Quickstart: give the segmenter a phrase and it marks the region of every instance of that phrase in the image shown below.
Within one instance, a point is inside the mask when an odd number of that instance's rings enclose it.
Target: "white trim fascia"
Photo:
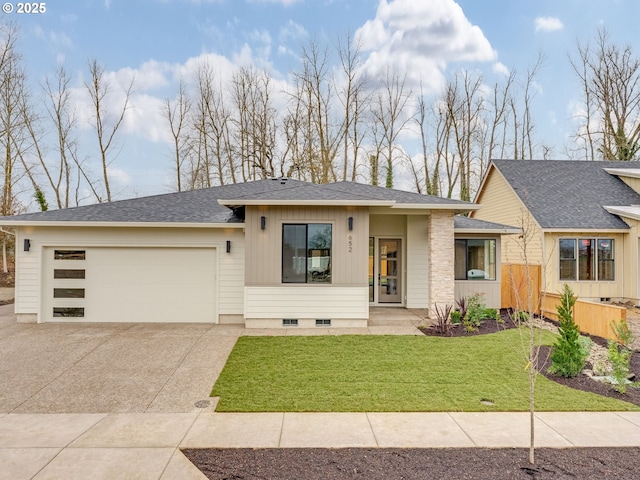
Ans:
[[[199,223],[191,222],[187,223],[171,222],[123,222],[87,221],[63,221],[11,220],[0,221],[1,226],[22,227],[32,226],[35,227],[117,227],[121,228],[125,227],[136,228],[142,227],[149,228],[245,228],[245,223]]]
[[[640,206],[603,206],[604,209],[609,213],[629,218],[640,221]]]
[[[615,228],[606,229],[580,228],[546,228],[541,230],[544,233],[564,233],[571,234],[588,232],[597,235],[601,233],[625,233],[629,232],[630,228],[624,229],[613,229]]]
[[[457,234],[505,234],[509,235],[522,233],[522,229],[515,228],[491,229],[486,229],[460,228],[454,228],[454,233]]]
[[[604,171],[611,175],[621,177],[636,178],[640,178],[640,169],[636,168],[604,168]]]
[[[470,211],[474,210],[478,210],[482,206],[475,204],[471,203],[467,204],[415,204],[397,203],[390,208],[395,209],[423,210],[454,210],[462,212]]]
[[[393,207],[396,203],[395,201],[381,200],[305,200],[301,199],[289,200],[279,199],[281,200],[255,199],[250,200],[244,199],[219,199],[218,203],[223,206],[235,206],[239,205],[248,206],[380,206]]]

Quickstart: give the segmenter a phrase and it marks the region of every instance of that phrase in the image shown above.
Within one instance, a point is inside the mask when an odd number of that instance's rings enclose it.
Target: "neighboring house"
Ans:
[[[272,179],[3,218],[0,225],[16,228],[16,314],[20,322],[76,321],[97,322],[192,322],[243,323],[248,327],[313,326],[367,326],[370,306],[398,306],[413,309],[431,309],[434,304],[453,304],[459,282],[496,288],[499,271],[499,227],[463,219],[454,243],[454,215],[479,208],[471,203],[348,182],[319,185],[288,179]],[[464,258],[459,273],[455,266],[455,252],[465,250]]]
[[[632,301],[637,303],[640,297],[639,272],[638,268],[640,245],[640,162],[495,160],[491,163],[483,180],[475,201],[483,206],[481,210],[471,212],[471,218],[523,227],[527,234],[527,260],[530,265],[541,265],[542,273],[541,290],[556,294],[566,282],[581,299],[595,301]],[[503,238],[502,258],[503,264],[524,264],[522,238],[517,235]]]

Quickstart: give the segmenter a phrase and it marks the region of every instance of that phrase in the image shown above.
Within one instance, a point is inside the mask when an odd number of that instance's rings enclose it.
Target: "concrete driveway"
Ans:
[[[0,306],[0,413],[180,413],[213,411],[215,405],[209,394],[238,337],[244,330],[243,326],[190,324],[17,324],[13,312],[14,305]]]

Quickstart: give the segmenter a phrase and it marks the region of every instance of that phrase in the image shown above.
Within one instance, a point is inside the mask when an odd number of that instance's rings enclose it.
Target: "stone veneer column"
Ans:
[[[428,233],[429,247],[429,278],[428,282],[429,294],[430,316],[433,316],[435,302],[440,306],[449,305],[455,305],[455,268],[454,229],[454,213],[446,211],[433,211],[430,216]]]

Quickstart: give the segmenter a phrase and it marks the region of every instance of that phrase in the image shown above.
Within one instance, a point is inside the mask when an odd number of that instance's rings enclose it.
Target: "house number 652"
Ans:
[[[349,235],[348,238],[348,252],[351,253],[352,253],[353,245],[353,239],[352,235]]]

